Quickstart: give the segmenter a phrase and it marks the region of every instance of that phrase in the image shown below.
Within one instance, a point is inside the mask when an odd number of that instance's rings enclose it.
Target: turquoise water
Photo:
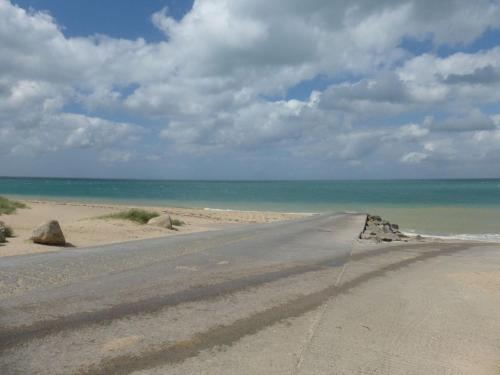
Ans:
[[[149,205],[246,210],[269,210],[293,212],[327,212],[354,211],[378,213],[400,224],[409,231],[446,235],[469,234],[500,234],[500,180],[415,180],[393,181],[164,181],[28,178],[0,178],[0,194],[13,196],[64,200],[108,202]]]

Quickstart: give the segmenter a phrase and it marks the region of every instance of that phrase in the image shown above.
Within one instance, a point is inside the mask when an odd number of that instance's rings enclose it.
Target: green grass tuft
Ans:
[[[185,222],[182,221],[178,219],[171,219],[172,225],[175,226],[181,226],[185,225]]]
[[[128,220],[136,222],[140,224],[145,224],[152,218],[160,216],[158,212],[148,211],[141,209],[131,209],[128,210],[103,216],[101,217],[104,218],[117,219]]]
[[[6,238],[10,238],[14,237],[14,233],[11,227],[7,226],[4,226],[4,230],[5,236]]]
[[[18,208],[22,209],[23,208],[27,208],[27,205],[21,202],[7,199],[8,198],[2,197],[0,195],[0,215],[6,214],[5,215],[16,213],[15,212]]]

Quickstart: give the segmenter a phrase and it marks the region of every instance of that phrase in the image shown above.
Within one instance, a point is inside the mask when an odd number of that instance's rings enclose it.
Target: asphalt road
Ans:
[[[230,229],[83,249],[68,249],[61,252],[14,257],[0,259],[0,374],[163,375],[277,374],[282,375],[364,374],[487,375],[500,373],[500,245],[468,242],[432,242],[375,245],[356,240],[365,222],[366,216],[345,214],[318,216],[286,223],[234,227]]]
[[[125,374],[137,371],[169,373],[163,368],[194,359],[201,353],[222,348],[275,324],[318,308],[338,288],[344,265],[349,261],[353,243],[364,226],[365,215],[344,214],[318,216],[291,222],[248,226],[215,231],[82,249],[69,249],[59,252],[5,258],[0,260],[0,374]]]

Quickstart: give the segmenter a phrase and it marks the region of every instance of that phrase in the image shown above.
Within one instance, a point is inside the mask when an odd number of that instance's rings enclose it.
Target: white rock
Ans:
[[[168,229],[173,229],[171,218],[169,215],[160,215],[160,216],[153,218],[148,221],[148,225],[151,225],[160,227]]]
[[[57,246],[64,246],[66,243],[66,241],[58,221],[52,220],[44,223],[34,229],[31,239],[34,243]]]

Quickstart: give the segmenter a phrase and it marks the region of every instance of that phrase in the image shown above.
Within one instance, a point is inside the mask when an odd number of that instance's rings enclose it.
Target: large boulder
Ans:
[[[32,235],[31,240],[35,243],[46,245],[59,246],[64,246],[66,243],[66,241],[58,221],[52,220],[44,223],[35,228]]]
[[[169,229],[173,229],[172,221],[170,216],[168,215],[160,215],[160,216],[150,219],[147,224],[163,228]]]

